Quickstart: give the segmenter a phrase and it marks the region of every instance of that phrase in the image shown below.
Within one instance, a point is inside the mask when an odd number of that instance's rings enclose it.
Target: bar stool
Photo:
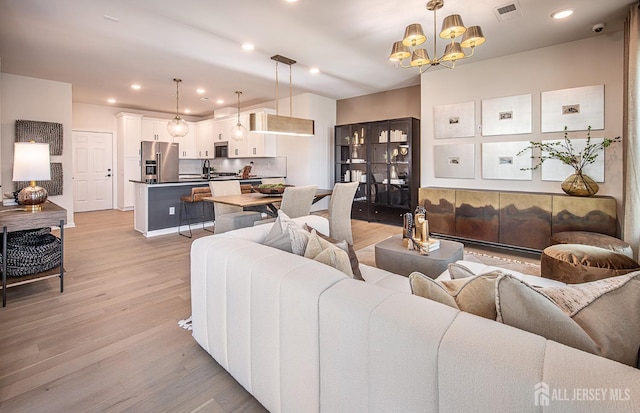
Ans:
[[[191,222],[192,220],[200,218],[202,221],[203,230],[214,233],[213,229],[206,229],[205,224],[206,217],[205,210],[205,204],[208,204],[202,200],[205,197],[211,197],[211,190],[207,187],[196,187],[191,190],[191,195],[184,195],[180,197],[181,205],[179,213],[179,217],[178,234],[190,238],[192,237]],[[202,215],[195,217],[191,216],[188,205],[193,205],[200,202],[202,206]],[[189,235],[181,232],[181,226],[184,221],[187,222],[189,230]],[[193,207],[189,208],[193,210]]]

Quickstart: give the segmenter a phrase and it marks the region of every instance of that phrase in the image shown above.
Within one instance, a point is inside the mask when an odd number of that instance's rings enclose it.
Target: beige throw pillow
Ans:
[[[321,233],[317,231],[317,235],[323,239],[337,246],[347,252],[349,258],[354,279],[361,280],[365,281],[359,268],[359,262],[356,254],[352,244],[349,244],[346,240],[340,241],[336,240]],[[311,232],[315,228],[309,226],[307,223],[303,226],[307,231]]]
[[[496,291],[497,321],[537,334],[554,341],[636,367],[640,348],[640,271],[587,283],[568,285],[564,287],[535,288],[524,282],[507,275],[497,281]]]
[[[308,232],[289,217],[282,211],[282,210],[278,210],[278,216],[266,238],[263,244],[269,246],[299,255],[304,255],[309,237]]]
[[[496,281],[503,275],[500,273],[493,273],[477,276],[472,276],[460,279],[436,281],[418,272],[414,272],[409,275],[411,289],[413,294],[436,301],[454,308],[476,315],[494,320],[496,319],[495,289]]]
[[[352,279],[354,276],[348,254],[342,249],[320,237],[314,228],[309,235],[308,242],[303,256],[333,267],[344,273]]]

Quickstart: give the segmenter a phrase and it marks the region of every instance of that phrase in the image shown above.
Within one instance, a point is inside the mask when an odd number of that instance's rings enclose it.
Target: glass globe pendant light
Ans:
[[[182,80],[178,78],[174,78],[173,81],[176,82],[176,115],[171,121],[167,123],[167,129],[169,134],[173,137],[183,137],[187,135],[189,131],[189,127],[186,121],[180,117],[178,110],[179,96],[179,84]]]
[[[236,91],[238,99],[237,112],[237,124],[232,127],[231,131],[231,135],[234,140],[241,141],[247,138],[248,134],[247,128],[241,124],[240,117],[240,95],[243,93],[240,91]]]

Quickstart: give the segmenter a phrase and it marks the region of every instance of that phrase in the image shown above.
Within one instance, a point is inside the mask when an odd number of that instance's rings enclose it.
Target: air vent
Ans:
[[[494,8],[494,13],[499,21],[502,22],[512,20],[518,18],[522,16],[521,8],[517,0]]]

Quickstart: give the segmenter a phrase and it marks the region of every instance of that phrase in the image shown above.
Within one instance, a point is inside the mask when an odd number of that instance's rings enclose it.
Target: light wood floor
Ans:
[[[75,214],[76,228],[65,229],[65,292],[60,294],[58,278],[7,289],[7,307],[0,309],[0,412],[219,412],[247,412],[264,411],[261,405],[228,375],[193,339],[190,332],[178,327],[177,322],[190,315],[189,259],[190,239],[174,234],[147,239],[133,229],[133,213],[110,210]],[[398,227],[354,221],[356,250],[400,231]],[[194,239],[211,234],[200,229],[194,232]]]
[[[65,230],[65,291],[61,295],[57,278],[8,289],[7,308],[0,308],[0,412],[259,412],[265,410],[193,340],[189,331],[179,328],[176,322],[190,316],[189,251],[192,240],[175,234],[147,239],[133,229],[133,213],[110,210],[75,214],[76,227]],[[355,248],[360,249],[401,231],[399,227],[353,220]],[[194,232],[194,239],[211,234],[200,229]]]

